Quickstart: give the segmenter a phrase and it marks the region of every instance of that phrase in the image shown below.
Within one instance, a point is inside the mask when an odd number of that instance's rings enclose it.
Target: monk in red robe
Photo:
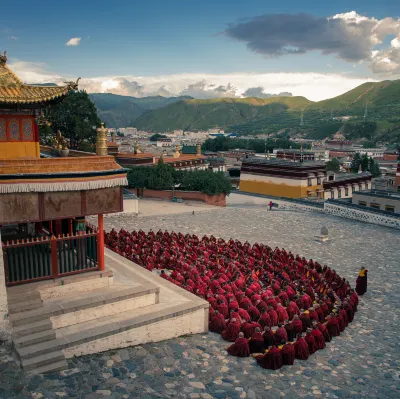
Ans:
[[[226,324],[224,316],[221,314],[216,310],[214,315],[209,324],[209,330],[216,333],[221,334],[226,328]]]
[[[264,355],[258,356],[256,358],[257,362],[262,368],[276,370],[281,368],[283,364],[281,352],[281,350],[275,346],[272,346]]]
[[[266,326],[267,327],[264,327],[263,337],[264,341],[264,345],[266,349],[273,345],[275,341],[274,338],[274,334],[270,327]]]
[[[326,346],[324,337],[320,330],[318,328],[317,324],[315,324],[311,333],[313,335],[317,349],[320,350],[325,348]]]
[[[259,327],[256,327],[254,334],[250,337],[249,343],[250,353],[264,353],[265,351],[264,343],[264,339],[260,329]]]
[[[324,338],[325,342],[330,342],[332,338],[325,324],[323,323],[318,323],[317,325],[319,330],[322,334]]]
[[[301,313],[299,317],[299,318],[302,322],[302,332],[304,332],[312,325],[308,310],[305,310],[301,309],[300,311]]]
[[[275,345],[280,345],[283,340],[287,342],[288,338],[286,330],[282,325],[283,324],[278,324],[278,329],[275,331],[274,336]]]
[[[327,329],[332,337],[340,336],[339,322],[338,321],[334,313],[331,313],[326,324]]]
[[[228,324],[226,329],[223,331],[221,335],[224,340],[231,342],[235,342],[239,335],[240,331],[240,323],[239,325],[235,318],[233,318]]]
[[[287,344],[284,340],[282,343],[283,346],[281,350],[283,365],[292,365],[294,364],[295,356],[295,349],[294,344],[288,343]]]
[[[239,335],[234,344],[233,344],[227,348],[227,352],[232,356],[242,357],[246,357],[250,356],[249,341],[245,338],[243,333],[239,333]]]
[[[298,315],[295,315],[292,322],[294,334],[297,336],[297,334],[301,334],[303,330],[303,324],[301,320],[300,320]]]
[[[304,338],[299,334],[294,345],[295,349],[295,358],[298,359],[303,360],[307,360],[310,354],[309,352],[308,345]]]
[[[305,341],[306,341],[308,345],[309,353],[311,354],[315,353],[318,349],[313,335],[311,334],[312,330],[311,329],[307,329],[307,332],[305,337]]]

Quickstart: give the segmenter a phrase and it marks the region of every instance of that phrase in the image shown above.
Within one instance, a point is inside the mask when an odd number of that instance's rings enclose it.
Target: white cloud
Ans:
[[[8,39],[11,40],[18,40],[18,37],[14,36],[9,36]]]
[[[67,46],[78,46],[80,44],[81,38],[77,37],[73,37],[75,38],[72,38],[64,44]]]
[[[256,88],[270,95],[276,95],[280,93],[290,93],[294,96],[303,96],[314,101],[321,100],[339,95],[367,81],[374,81],[370,79],[330,73],[252,73],[238,72],[227,74],[211,74],[189,73],[169,75],[148,76],[144,77],[131,75],[127,76],[110,76],[83,78],[79,83],[79,87],[90,92],[110,93],[140,97],[152,95],[173,96],[186,94],[201,98],[230,97],[242,97],[250,89]],[[45,64],[17,61],[8,65],[23,81],[30,83],[54,83],[61,84],[65,81],[76,80],[77,76],[62,76],[49,70]],[[390,68],[390,64],[384,63]]]

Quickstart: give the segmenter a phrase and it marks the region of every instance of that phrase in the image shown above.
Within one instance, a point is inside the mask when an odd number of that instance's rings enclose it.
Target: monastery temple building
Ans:
[[[180,335],[208,331],[208,303],[179,288],[139,266],[116,254],[111,256],[104,244],[103,218],[105,214],[123,211],[122,186],[127,185],[126,171],[107,150],[107,131],[103,126],[97,130],[96,154],[87,154],[77,151],[68,151],[66,139],[58,131],[50,154],[40,157],[38,121],[42,122],[42,110],[61,101],[72,91],[78,88],[77,83],[70,82],[63,86],[36,86],[24,84],[7,66],[7,56],[0,53],[0,312],[0,332],[12,340],[15,357],[26,372],[33,374],[60,370],[67,367],[66,358],[175,337]],[[174,286],[168,289],[169,303],[161,303],[166,285]],[[91,214],[98,226],[91,225],[85,218]],[[173,326],[168,331],[167,324]]]
[[[243,160],[241,168],[239,190],[245,192],[291,198],[302,198],[313,197],[319,199],[327,199],[350,198],[355,191],[362,191],[371,189],[371,176],[368,172],[356,174],[352,173],[338,174],[326,171],[326,167],[324,162],[295,162],[284,159],[271,159],[249,158]]]

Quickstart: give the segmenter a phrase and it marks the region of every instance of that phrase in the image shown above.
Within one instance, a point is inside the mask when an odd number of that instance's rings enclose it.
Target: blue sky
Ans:
[[[199,79],[207,84],[219,85],[219,81],[210,79],[208,75],[251,74],[318,74],[339,75],[358,83],[360,79],[399,78],[400,69],[394,63],[397,53],[397,47],[390,54],[382,52],[382,62],[367,60],[365,54],[354,60],[344,59],[339,50],[329,50],[327,55],[322,55],[321,43],[311,43],[318,34],[302,37],[299,45],[306,49],[298,54],[278,55],[270,54],[273,37],[266,47],[263,41],[259,42],[258,36],[272,36],[267,26],[263,26],[248,41],[248,32],[252,30],[257,17],[275,14],[303,14],[320,22],[327,17],[352,11],[360,15],[379,21],[389,16],[394,22],[398,21],[400,10],[396,0],[369,1],[297,1],[273,2],[265,0],[233,0],[195,1],[191,0],[105,1],[40,1],[35,3],[24,1],[7,2],[2,8],[0,19],[0,50],[7,50],[10,64],[30,78],[38,78],[28,74],[29,68],[44,78],[55,80],[61,77],[82,77],[87,79],[124,76],[142,86],[147,85],[150,77],[186,74],[193,74],[193,84]],[[293,24],[286,26],[277,22],[273,33],[284,38],[290,47],[295,38],[288,32]],[[393,28],[376,48],[385,50],[400,31]],[[72,38],[80,38],[79,45],[71,46],[65,44]],[[227,32],[232,25],[238,28],[233,32]],[[388,69],[388,57],[394,58]],[[262,86],[265,91],[270,92],[269,87]],[[226,79],[220,82],[225,85]]]

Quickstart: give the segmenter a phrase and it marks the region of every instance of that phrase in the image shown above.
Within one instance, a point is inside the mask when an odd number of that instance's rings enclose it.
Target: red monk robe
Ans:
[[[301,320],[299,319],[297,315],[296,315],[293,320],[292,322],[293,328],[293,332],[294,330],[295,335],[300,334],[302,333],[303,329],[303,324]]]
[[[320,330],[319,330],[317,326],[315,326],[312,331],[311,334],[313,335],[317,349],[320,350],[325,348],[326,346],[324,337]]]
[[[232,356],[242,357],[246,357],[250,356],[249,342],[248,341],[243,335],[241,332],[238,339],[236,339],[235,343],[230,346],[227,348],[227,352]]]
[[[216,313],[211,320],[209,324],[209,330],[216,333],[221,334],[226,328],[226,324],[224,316],[216,311]]]
[[[310,354],[309,352],[308,345],[304,338],[300,337],[298,337],[294,345],[295,347],[295,358],[298,359],[303,360],[307,360]]]
[[[281,345],[282,341],[288,341],[288,338],[286,330],[282,325],[278,325],[279,327],[275,332],[274,336],[275,344],[276,345]]]
[[[250,341],[249,339],[249,343],[250,353],[265,353],[264,340],[262,333],[261,333],[257,327],[257,331],[252,335]]]
[[[283,364],[281,352],[276,346],[272,346],[265,355],[259,356],[256,357],[257,363],[262,367],[266,369],[269,369],[276,370],[281,368]]]
[[[318,349],[313,335],[312,335],[310,330],[309,329],[305,337],[305,341],[306,341],[308,345],[309,353],[311,354],[315,353]]]
[[[292,365],[294,364],[295,356],[295,348],[294,344],[293,344],[287,343],[289,344],[285,344],[281,350],[283,365]]]
[[[268,327],[265,327],[263,334],[264,341],[264,345],[266,349],[273,345],[275,340],[274,339],[274,334],[272,330]]]
[[[240,324],[237,323],[235,319],[232,319],[228,324],[226,329],[223,331],[221,335],[223,339],[229,342],[235,342],[239,335],[240,331]]]
[[[322,334],[324,338],[325,342],[330,342],[332,338],[325,324],[321,323],[318,323],[318,328],[319,330]]]
[[[329,332],[332,337],[340,336],[339,322],[338,321],[334,314],[331,314],[331,315],[327,323],[326,322],[326,326]]]

